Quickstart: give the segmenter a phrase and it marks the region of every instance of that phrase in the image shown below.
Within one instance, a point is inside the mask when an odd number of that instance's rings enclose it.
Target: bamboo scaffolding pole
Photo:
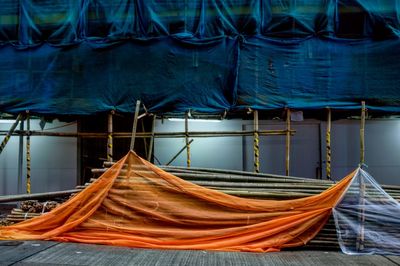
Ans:
[[[263,189],[263,190],[248,189],[238,188],[224,188],[220,186],[209,186],[227,194],[238,196],[247,197],[267,198],[274,199],[272,198],[281,199],[298,198],[307,196],[311,196],[320,193],[317,191],[294,191],[270,190],[272,189],[267,190]],[[83,186],[80,186],[73,190],[59,191],[43,193],[28,194],[20,195],[14,195],[4,196],[0,197],[0,203],[36,199],[46,199],[58,197],[65,197],[71,194],[77,193],[87,187],[91,183],[88,183]],[[396,198],[399,200],[399,197]]]
[[[29,136],[40,136],[63,137],[70,137],[93,138],[107,138],[109,134],[105,133],[100,133],[78,132],[80,133],[60,132],[36,131],[31,131]],[[251,131],[212,131],[206,132],[202,131],[196,132],[190,132],[190,135],[192,138],[197,137],[216,137],[251,136],[255,135],[252,129]],[[185,138],[185,132],[137,132],[135,136],[138,138],[151,138],[154,133],[154,138]],[[288,134],[286,130],[264,130],[259,132],[259,136],[267,136],[284,135]],[[132,132],[113,132],[113,138],[132,138]],[[15,130],[12,136],[17,136],[21,135],[25,136],[28,135],[28,132],[24,130]],[[5,131],[0,131],[0,135],[5,135],[8,133]],[[296,131],[291,129],[291,135],[293,136]]]
[[[361,165],[365,163],[365,124],[366,112],[366,108],[365,101],[362,101],[362,109],[361,116],[360,135],[360,163]]]
[[[15,129],[20,121],[23,117],[23,115],[21,114],[19,114],[16,119],[15,121],[9,130],[9,131],[6,132],[5,137],[0,145],[0,155],[6,146],[10,138],[13,134],[15,130]]]
[[[254,141],[253,145],[254,161],[254,172],[259,173],[260,171],[259,152],[259,127],[258,110],[256,110],[252,113],[254,113],[254,135],[253,139]]]
[[[331,110],[329,107],[327,110],[327,119],[326,138],[326,178],[329,180],[331,180]]]
[[[154,140],[155,136],[154,132],[155,132],[156,119],[156,115],[153,115],[152,120],[152,129],[150,137],[149,152],[147,158],[148,161],[150,161],[152,156],[153,150]]]
[[[23,167],[24,147],[24,138],[21,134],[19,137],[18,156],[18,165],[17,184],[17,188],[18,194],[22,194],[23,188]],[[20,130],[24,130],[24,117],[20,122]]]
[[[109,161],[109,162],[113,161],[113,119],[114,111],[111,111],[108,115],[108,128],[107,145],[107,161]]]
[[[363,175],[360,175],[359,184],[359,204],[360,208],[359,213],[359,220],[360,226],[358,234],[357,239],[356,247],[358,251],[364,250],[364,241],[365,235],[364,236],[365,213],[365,183]],[[361,168],[365,161],[365,124],[366,110],[365,101],[361,102],[362,107],[361,114],[360,137],[360,162]]]
[[[144,147],[144,157],[147,158],[148,156],[148,145],[147,140],[146,138],[142,138]],[[144,120],[142,118],[141,123],[142,131],[145,132]]]
[[[189,134],[189,129],[188,125],[189,111],[185,113],[185,138],[186,146],[187,162],[186,160],[187,167],[190,167],[191,165],[191,156],[190,151]]]
[[[360,226],[359,231],[357,236],[356,249],[361,252],[364,248],[364,237],[365,239],[364,233],[365,213],[365,184],[363,175],[360,175],[359,184],[359,204],[360,208],[359,213],[359,220]]]
[[[178,166],[168,166],[162,165],[158,167],[168,172],[178,174],[176,175],[191,174],[196,174],[199,176],[212,176],[216,177],[233,176],[243,177],[245,180],[250,181],[254,178],[254,180],[268,181],[268,178],[284,181],[284,180],[288,180],[302,182],[315,182],[315,180],[307,178],[270,174],[249,172],[236,170],[232,170],[209,168],[193,167],[189,168]],[[99,169],[92,169],[92,173],[101,173],[105,172],[108,168],[103,168]],[[318,180],[319,183],[333,184],[333,181],[323,180]],[[115,163],[104,162],[104,166],[109,167]],[[126,170],[126,164],[122,167]]]
[[[248,180],[249,180],[254,177],[265,178],[274,178],[280,180],[299,180],[302,182],[313,182],[316,180],[306,178],[289,176],[271,174],[259,173],[250,172],[235,170],[218,169],[210,168],[205,168],[197,167],[195,168],[190,168],[196,171],[204,172],[206,173],[210,173],[214,175],[218,175],[220,176],[222,174],[226,175],[239,176],[244,176],[248,178]],[[175,169],[185,169],[184,167],[174,166],[159,166],[160,168],[170,172],[174,170]],[[323,182],[333,184],[333,182],[332,181],[324,180],[320,180],[317,182]]]
[[[0,203],[11,202],[22,201],[26,200],[41,199],[49,198],[62,197],[66,197],[74,193],[80,192],[82,190],[76,189],[72,189],[74,190],[57,191],[53,192],[38,193],[26,194],[16,195],[0,196]]]
[[[291,110],[289,109],[287,109],[286,118],[286,128],[287,126],[286,133],[286,163],[285,172],[286,176],[289,176],[290,174],[290,141],[291,133],[290,135],[291,125]]]
[[[131,139],[130,150],[134,150],[135,139],[136,137],[137,125],[138,117],[140,109],[140,100],[137,100],[136,105],[134,117],[132,132]]]
[[[191,139],[188,144],[187,144],[179,150],[177,154],[172,158],[171,159],[168,163],[166,163],[167,166],[171,164],[186,148],[187,150],[188,145],[190,145],[193,141],[193,139]]]
[[[28,134],[26,138],[26,172],[27,170],[26,177],[26,193],[29,194],[31,193],[31,162],[30,143],[30,135]],[[27,130],[29,133],[30,129],[30,118],[29,111],[27,111],[26,122],[27,120]]]

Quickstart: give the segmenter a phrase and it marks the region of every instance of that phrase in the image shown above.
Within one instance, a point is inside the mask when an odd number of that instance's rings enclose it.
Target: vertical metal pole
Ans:
[[[147,160],[150,161],[152,156],[154,142],[154,138],[155,134],[154,135],[155,129],[156,120],[156,116],[154,113],[152,123],[152,129],[150,142],[148,155]]]
[[[134,118],[133,125],[131,140],[130,149],[131,150],[133,151],[134,149],[135,140],[137,128],[138,115],[140,110],[140,100],[137,100],[136,105]]]
[[[360,164],[364,164],[365,162],[365,126],[366,110],[365,101],[362,101],[362,111],[361,116],[360,135]]]
[[[329,180],[331,180],[331,109],[329,108],[326,110],[328,111],[327,115],[327,119],[326,138],[326,178]]]
[[[286,163],[285,172],[286,176],[289,176],[290,172],[290,147],[291,129],[291,113],[290,109],[287,109],[286,126],[287,127],[286,132]]]
[[[29,111],[27,111],[27,115],[26,119],[27,125],[27,129],[26,148],[26,172],[27,170],[26,177],[26,193],[29,194],[31,193],[31,163],[30,144],[30,118]]]
[[[189,135],[188,122],[189,112],[186,112],[185,117],[185,140],[186,144],[187,158],[187,167],[190,167],[191,165],[191,157],[190,150]]]
[[[22,194],[22,183],[23,175],[22,177],[23,171],[23,159],[24,149],[23,145],[24,143],[24,139],[23,134],[20,134],[19,139],[19,144],[18,163],[18,173],[17,188],[18,194]],[[20,127],[21,133],[24,129],[24,122],[22,119],[20,123]]]
[[[108,162],[112,162],[113,160],[113,114],[115,113],[113,109],[108,115],[108,129],[107,148],[107,160]]]
[[[19,114],[16,119],[15,121],[6,135],[3,140],[1,144],[0,145],[0,154],[1,154],[8,142],[15,129],[18,125],[18,124],[23,117],[23,115],[21,114]]]
[[[256,110],[252,113],[254,113],[254,120],[253,124],[254,132],[253,148],[254,152],[254,172],[258,173],[260,172],[259,153],[259,123],[258,110]]]

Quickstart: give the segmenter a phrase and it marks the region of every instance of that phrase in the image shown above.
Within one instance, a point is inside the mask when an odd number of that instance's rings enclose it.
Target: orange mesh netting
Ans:
[[[142,159],[133,152],[129,153],[106,172],[95,182],[65,203],[52,211],[39,217],[10,226],[0,228],[0,239],[73,241],[77,242],[149,248],[178,249],[201,249],[235,251],[253,251],[258,252],[277,251],[284,247],[302,246],[313,238],[325,224],[331,213],[332,209],[345,191],[355,173],[350,174],[340,182],[318,195],[292,200],[260,200],[240,198],[202,187],[173,176]]]

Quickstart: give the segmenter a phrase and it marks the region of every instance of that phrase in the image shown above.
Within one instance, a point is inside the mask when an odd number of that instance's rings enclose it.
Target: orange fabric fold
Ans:
[[[258,200],[235,197],[190,183],[164,171],[144,160],[131,151],[91,185],[65,203],[47,214],[7,227],[0,227],[0,240],[53,240],[147,248],[180,249],[199,249],[233,251],[248,251],[259,252],[278,251],[283,248],[304,245],[316,235],[327,221],[333,208],[346,190],[355,172],[351,173],[340,182],[318,195],[292,200]]]

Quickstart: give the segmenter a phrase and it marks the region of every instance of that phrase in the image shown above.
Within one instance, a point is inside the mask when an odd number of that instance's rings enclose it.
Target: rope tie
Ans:
[[[46,201],[43,205],[41,213],[43,214],[45,211],[45,209],[48,203],[48,201]]]
[[[255,131],[254,134],[254,144],[253,142],[254,148],[254,171],[257,173],[261,172],[260,171],[259,154],[259,135],[258,131]]]
[[[330,136],[330,132],[327,132],[326,135],[326,146],[327,150],[326,167],[326,171],[327,179],[331,180],[331,149]]]

